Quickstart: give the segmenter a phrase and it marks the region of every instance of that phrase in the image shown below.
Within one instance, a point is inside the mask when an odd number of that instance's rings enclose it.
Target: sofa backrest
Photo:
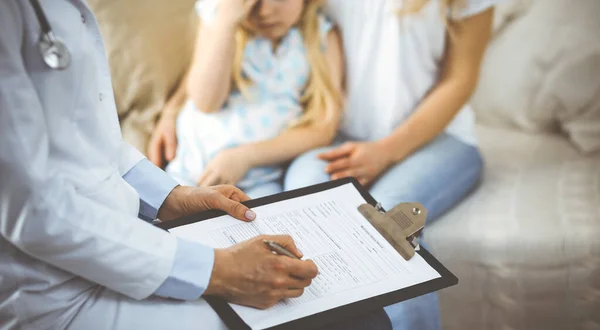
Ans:
[[[596,18],[600,10],[600,0],[510,0],[502,3],[496,8],[495,35],[486,55],[478,88],[472,100],[479,122],[488,125],[513,127],[524,131],[563,131],[580,150],[590,152],[600,149],[600,19]],[[198,22],[194,8],[195,0],[87,0],[98,19],[105,40],[124,138],[144,152],[147,140],[154,126],[155,120],[166,99],[176,86],[190,61]]]
[[[110,65],[115,96],[124,138],[143,152],[146,152],[146,143],[154,125],[156,117],[169,95],[173,91],[189,64],[193,50],[198,21],[194,7],[196,0],[87,0],[98,20],[105,43]]]
[[[484,62],[478,88],[472,100],[479,122],[487,125],[512,127],[531,132],[563,132],[581,152],[600,151],[600,18],[600,0],[533,0],[526,12],[501,27],[488,49]]]

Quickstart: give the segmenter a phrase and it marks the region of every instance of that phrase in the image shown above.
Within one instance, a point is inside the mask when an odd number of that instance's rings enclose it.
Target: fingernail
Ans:
[[[246,219],[251,220],[251,221],[255,219],[256,217],[256,213],[251,210],[247,210],[245,213],[245,215]]]

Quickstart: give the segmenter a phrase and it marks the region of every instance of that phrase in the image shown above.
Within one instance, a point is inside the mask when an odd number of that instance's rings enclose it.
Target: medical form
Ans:
[[[262,234],[273,235],[287,234],[291,236],[306,259],[311,259],[316,263],[319,273],[301,297],[285,300],[270,308],[265,310],[230,304],[247,325],[254,329],[264,329],[354,302],[394,291],[437,278],[442,276],[418,254],[408,261],[399,254],[358,211],[358,207],[367,202],[353,185],[349,183],[334,188],[253,208],[257,215],[256,219],[249,223],[241,222],[227,215],[170,229],[171,234],[216,248],[224,248]]]

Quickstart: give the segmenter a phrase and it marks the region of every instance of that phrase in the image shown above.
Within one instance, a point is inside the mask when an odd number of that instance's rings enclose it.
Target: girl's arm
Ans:
[[[379,142],[385,150],[389,150],[391,164],[397,163],[433,139],[446,128],[456,114],[468,101],[475,89],[478,79],[482,59],[488,42],[490,38],[493,16],[493,8],[484,12],[461,21],[452,22],[454,36],[450,38],[445,57],[445,63],[440,81],[423,101],[412,115],[390,135]]]
[[[176,91],[165,104],[159,121],[149,140],[147,153],[150,160],[157,166],[162,167],[164,164],[163,160],[168,163],[174,159],[177,147],[176,132],[176,118],[187,97],[190,97],[198,109],[205,112],[216,111],[221,108],[226,99],[230,89],[231,66],[233,61],[234,33],[240,21],[251,9],[256,4],[257,0],[221,0],[216,17],[211,26],[205,25],[200,19],[192,62]],[[222,71],[219,67],[210,67],[215,62],[229,70],[227,75],[227,70]],[[225,54],[223,58],[218,57]]]
[[[329,145],[336,136],[339,119],[341,115],[341,109],[336,109],[336,117],[326,122],[322,122],[314,123],[309,126],[290,129],[275,138],[265,141],[243,145],[239,147],[242,151],[249,163],[250,167],[264,166],[282,163],[288,161],[305,152],[318,147]],[[337,29],[334,29],[328,33],[327,38],[326,58],[334,86],[341,92],[342,88],[344,71],[344,62],[341,38]]]
[[[225,102],[230,91],[231,86],[232,66],[234,57],[235,43],[235,32],[237,28],[237,22],[225,19],[218,15],[212,25],[199,24],[198,39],[196,43],[195,50],[191,66],[188,74],[187,87],[187,93],[199,111],[208,113],[218,111]]]
[[[198,110],[208,113],[218,111],[225,102],[230,92],[232,76],[232,68],[235,52],[235,34],[241,22],[250,12],[258,0],[221,0],[218,5],[215,17],[209,24],[199,23],[198,38],[187,82],[187,91],[189,96]]]

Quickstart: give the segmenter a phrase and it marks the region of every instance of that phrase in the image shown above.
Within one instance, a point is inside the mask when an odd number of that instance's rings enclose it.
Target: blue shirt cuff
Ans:
[[[155,295],[182,300],[195,300],[200,298],[208,286],[212,272],[214,261],[214,250],[201,244],[191,242],[178,238],[178,243],[174,261],[169,277],[165,281],[155,292]]]
[[[162,170],[154,165],[148,159],[144,159],[139,162],[128,172],[123,176],[124,180],[138,192],[140,200],[140,204],[139,217],[147,221],[155,220],[159,209],[169,194],[179,184]]]

